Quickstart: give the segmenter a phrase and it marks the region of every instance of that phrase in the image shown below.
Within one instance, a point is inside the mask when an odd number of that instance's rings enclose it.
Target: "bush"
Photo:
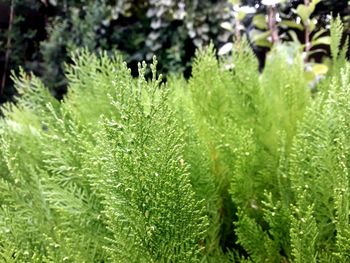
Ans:
[[[228,1],[224,0],[197,1],[181,0],[172,1],[166,0],[159,1],[151,0],[147,1],[113,0],[86,1],[78,0],[61,1],[51,0],[17,0],[12,2],[15,16],[11,32],[7,31],[9,19],[6,15],[0,17],[0,68],[1,78],[4,70],[8,76],[11,70],[18,71],[19,66],[39,76],[55,97],[61,99],[67,90],[67,81],[64,75],[64,63],[71,63],[69,53],[77,47],[86,47],[92,52],[97,53],[101,50],[106,50],[111,54],[116,50],[122,51],[125,60],[133,71],[133,75],[137,75],[137,62],[142,60],[151,61],[154,54],[160,62],[158,70],[164,74],[178,72],[188,78],[191,72],[191,66],[196,48],[200,48],[212,42],[217,49],[232,43],[233,32],[225,29],[221,25],[226,24],[230,29],[235,23],[235,12],[230,2],[239,2],[243,5],[259,5],[257,13],[263,21],[266,9],[259,0]],[[334,16],[340,14],[344,21],[349,20],[347,16],[349,7],[347,1],[325,0],[318,4],[315,11],[312,15],[319,22],[316,26],[315,32],[324,25],[328,24],[327,15],[332,12]],[[258,44],[271,45],[264,38],[258,37],[260,41],[254,40],[260,31],[250,15],[243,23],[244,27],[243,31],[250,36],[251,44],[263,67],[267,48]],[[291,10],[303,1],[290,1],[278,7],[280,16],[283,20],[288,19],[295,20],[296,16]],[[13,84],[7,76],[6,86],[1,86],[0,103],[10,100],[14,96]],[[286,34],[292,27],[289,20],[289,25],[281,25],[279,32],[281,38],[291,40]],[[8,14],[10,9],[11,1],[3,1],[0,5],[0,12]],[[10,52],[7,71],[3,68],[7,51]],[[299,39],[304,42],[304,31],[299,31]],[[321,62],[320,56],[318,52],[317,62]],[[9,39],[10,45],[6,47]],[[269,35],[264,32],[265,37]]]
[[[51,1],[21,0],[13,3],[15,11],[15,18],[12,31],[8,33],[6,25],[0,34],[0,41],[6,42],[9,33],[11,40],[10,69],[17,70],[20,65],[28,71],[32,71],[43,80],[45,84],[57,98],[62,98],[66,91],[67,84],[64,74],[64,63],[70,62],[69,53],[77,47],[86,47],[92,52],[98,53],[101,49],[112,53],[116,50],[123,52],[125,60],[133,71],[133,75],[137,75],[137,62],[142,60],[151,61],[153,55],[157,55],[158,59],[161,63],[159,71],[165,73],[171,71],[190,73],[190,65],[196,48],[202,47],[212,41],[217,45],[224,42],[229,38],[230,34],[220,27],[220,23],[233,20],[227,0],[197,2],[181,0],[173,1],[132,1],[128,0],[116,1],[111,0],[87,1],[76,0],[66,1]],[[6,97],[10,97],[14,93],[10,89],[12,84],[7,77]],[[0,51],[0,61],[5,53],[6,49]],[[28,28],[25,24],[36,25]],[[10,5],[8,1],[8,11]]]
[[[340,49],[341,25],[339,21],[332,23],[332,41],[333,67],[328,74],[318,85],[318,92],[312,94],[298,47],[282,45],[276,46],[262,74],[258,73],[258,64],[248,45],[243,41],[236,44],[233,55],[234,67],[230,72],[216,57],[212,48],[198,52],[193,68],[192,78],[188,82],[175,76],[164,86],[156,73],[156,61],[151,65],[152,79],[145,81],[146,64],[139,64],[139,77],[135,79],[117,54],[110,60],[105,52],[99,56],[82,51],[72,56],[73,64],[66,69],[70,92],[61,104],[53,98],[37,77],[23,74],[15,81],[18,89],[24,91],[16,105],[7,105],[5,112],[6,118],[1,120],[0,199],[0,258],[5,262],[278,262],[349,262],[349,182],[350,152],[348,119],[350,114],[349,99],[350,66]]]

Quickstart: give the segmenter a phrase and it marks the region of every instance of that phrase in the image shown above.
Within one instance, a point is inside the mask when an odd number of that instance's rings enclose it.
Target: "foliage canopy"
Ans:
[[[348,262],[350,253],[348,242],[350,237],[349,208],[350,127],[348,122],[350,114],[350,66],[339,47],[341,32],[339,21],[333,23],[332,47],[333,67],[312,91],[304,70],[304,63],[298,47],[280,45],[275,47],[262,74],[258,73],[258,64],[248,45],[243,41],[236,44],[233,54],[234,67],[230,70],[225,69],[225,64],[216,59],[212,47],[198,52],[189,82],[174,76],[165,86],[156,72],[156,60],[151,66],[152,80],[145,80],[146,64],[139,64],[139,77],[135,80],[117,53],[112,60],[105,52],[97,56],[83,50],[75,54],[66,74],[70,87],[67,96],[61,104],[53,98],[38,78],[23,73],[14,81],[22,94],[15,105],[9,104],[4,111],[6,116],[0,123],[0,259],[4,262]]]

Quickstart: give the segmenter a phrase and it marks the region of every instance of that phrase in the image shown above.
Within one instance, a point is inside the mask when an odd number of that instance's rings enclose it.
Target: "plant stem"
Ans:
[[[279,38],[277,25],[276,20],[277,11],[276,6],[268,6],[268,25],[271,32],[271,36],[272,44],[275,44],[279,42]]]
[[[8,30],[7,41],[6,45],[6,49],[4,65],[3,73],[1,83],[0,91],[0,95],[2,95],[5,87],[6,81],[6,76],[8,68],[9,60],[11,51],[10,46],[11,48],[11,35],[13,22],[14,14],[14,0],[11,0],[10,12]]]
[[[240,22],[236,17],[235,26],[235,39],[238,43],[240,40],[240,36],[241,38],[240,33]]]
[[[305,29],[304,33],[305,41],[305,48],[304,50],[306,54],[304,60],[305,63],[309,62],[308,61],[308,54],[311,48],[310,37],[310,35],[309,22],[306,22],[305,26],[304,24]],[[304,4],[305,6],[309,6],[310,2],[309,0],[304,0]]]
[[[239,5],[235,5],[234,7],[235,13],[235,41],[239,42],[241,38],[240,31],[240,27],[241,25],[238,14]]]

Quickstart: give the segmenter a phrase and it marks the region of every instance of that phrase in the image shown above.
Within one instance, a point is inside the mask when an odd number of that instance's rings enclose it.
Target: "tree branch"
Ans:
[[[1,83],[0,91],[0,95],[2,95],[3,94],[6,82],[6,78],[8,67],[11,50],[11,35],[13,23],[14,15],[14,0],[11,0],[10,13],[9,20],[8,33],[7,38],[6,49],[4,65],[3,73]]]

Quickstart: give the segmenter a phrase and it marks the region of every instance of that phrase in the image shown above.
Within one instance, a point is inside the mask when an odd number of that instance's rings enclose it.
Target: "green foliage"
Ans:
[[[42,56],[41,63],[41,67],[37,73],[45,84],[49,87],[52,93],[57,97],[62,96],[62,88],[67,85],[67,81],[64,76],[64,63],[71,59],[69,55],[72,51],[79,47],[83,47],[86,48],[92,52],[94,51],[98,52],[102,45],[103,38],[98,33],[98,29],[107,15],[109,6],[108,6],[102,1],[90,1],[81,9],[79,2],[70,4],[67,16],[60,16],[54,17],[52,22],[47,25],[48,39],[40,43],[40,52]]]
[[[118,49],[124,54],[124,59],[133,70],[133,74],[137,76],[137,62],[141,60],[151,61],[154,54],[160,62],[159,71],[163,73],[184,73],[189,77],[195,50],[213,42],[216,47],[220,47],[218,54],[232,50],[232,37],[247,34],[255,51],[257,51],[262,66],[267,48],[261,49],[259,45],[271,47],[271,41],[267,38],[272,35],[265,17],[268,12],[264,1],[250,0],[235,1],[221,0],[217,1],[161,0],[136,1],[126,0],[102,0],[96,1],[68,0],[64,1],[50,0],[15,0],[14,4],[15,14],[11,32],[8,32],[8,15],[11,1],[2,1],[0,9],[5,15],[0,18],[0,68],[2,72],[6,52],[10,51],[8,76],[11,69],[17,71],[20,66],[40,77],[56,98],[61,99],[66,92],[68,83],[64,75],[64,62],[71,63],[70,52],[77,47],[85,47],[98,54],[100,50],[107,50],[111,56]],[[317,1],[312,1],[310,6],[301,5],[308,15],[304,24],[296,22],[298,15],[292,12],[301,1],[279,1],[278,12],[282,21],[278,23],[280,38],[304,42],[304,31],[307,26],[310,34],[310,47],[316,47],[306,53],[319,62],[325,51],[324,44],[329,45],[329,39],[326,30],[320,29],[328,24],[326,13],[340,14],[343,21],[347,21],[348,1],[324,0],[316,5]],[[8,77],[0,103],[11,99],[14,93],[13,84]],[[327,69],[326,64],[312,66],[309,73],[311,80],[323,75]],[[256,10],[252,7],[261,4]],[[7,48],[8,38],[11,44]]]
[[[294,261],[292,262],[317,262],[316,257],[315,246],[318,232],[317,225],[315,219],[312,214],[313,212],[313,206],[307,206],[307,202],[305,202],[305,192],[297,196],[297,206],[292,208],[292,213],[295,213],[291,217],[291,225],[290,232],[291,242],[292,254]]]
[[[18,0],[13,2],[15,10],[15,18],[12,31],[7,33],[7,25],[9,21],[0,21],[0,27],[4,22],[4,28],[0,28],[0,43],[2,43],[0,50],[1,67],[6,49],[7,35],[11,38],[10,53],[10,69],[17,70],[20,65],[27,71],[32,71],[41,78],[44,83],[58,99],[66,92],[67,82],[64,75],[64,62],[71,62],[70,54],[76,47],[87,48],[92,52],[98,54],[100,50],[106,50],[111,54],[117,49],[123,52],[125,60],[133,70],[133,74],[137,76],[137,62],[141,60],[151,61],[154,54],[161,63],[159,71],[165,73],[170,71],[182,73],[186,70],[188,75],[191,62],[196,48],[202,47],[212,41],[217,45],[226,41],[230,35],[220,27],[220,23],[232,20],[228,2],[224,0],[195,2],[186,0],[165,1],[153,1],[108,0],[90,1],[73,0],[67,1],[45,0],[41,1],[31,0]],[[8,77],[6,93],[10,93],[11,82]],[[10,1],[3,4],[5,13],[10,5]]]
[[[145,78],[147,67],[145,63],[138,65],[138,77],[134,79],[120,55],[103,53],[94,55],[85,49],[72,55],[72,65],[67,66],[66,76],[69,84],[69,93],[62,102],[56,101],[37,77],[23,73],[14,81],[22,93],[15,105],[10,104],[4,109],[5,117],[0,123],[0,260],[7,262],[348,262],[350,253],[349,201],[350,129],[348,121],[350,114],[349,99],[350,64],[344,59],[344,51],[337,52],[339,56],[324,80],[319,83],[314,94],[304,73],[304,62],[298,45],[275,45],[263,72],[259,73],[258,64],[247,42],[243,39],[235,45],[232,60],[234,64],[230,70],[225,67],[227,61],[218,61],[212,46],[198,51],[191,78],[187,81],[176,76],[170,77],[166,86],[156,72],[156,61],[150,66],[151,80]],[[332,28],[334,44],[342,30],[340,25]]]
[[[196,198],[189,181],[187,164],[182,161],[183,142],[174,116],[167,106],[167,90],[160,86],[160,80],[155,79],[149,83],[144,80],[145,68],[141,67],[139,81],[134,81],[125,65],[117,58],[111,62],[105,54],[101,59],[82,51],[75,65],[68,69],[68,78],[72,86],[66,101],[60,104],[51,97],[38,79],[33,76],[30,81],[25,75],[16,83],[25,87],[26,93],[19,100],[17,104],[6,111],[6,119],[2,121],[1,172],[1,257],[5,260],[10,253],[16,262],[36,261],[71,262],[111,261],[116,262],[166,262],[169,258],[174,262],[194,262],[198,259],[201,248],[200,244],[206,229],[207,221],[202,200]],[[96,113],[88,118],[80,118],[90,113],[92,107]],[[107,91],[111,94],[102,93],[103,82]],[[87,84],[91,88],[89,94],[86,90]],[[155,63],[152,70],[155,77]],[[86,96],[79,96],[82,91]]]
[[[337,17],[337,19],[332,21],[330,30],[332,36],[330,45],[331,47],[332,58],[335,60],[338,58],[339,52],[339,47],[340,47],[343,30],[343,25],[339,17]]]

